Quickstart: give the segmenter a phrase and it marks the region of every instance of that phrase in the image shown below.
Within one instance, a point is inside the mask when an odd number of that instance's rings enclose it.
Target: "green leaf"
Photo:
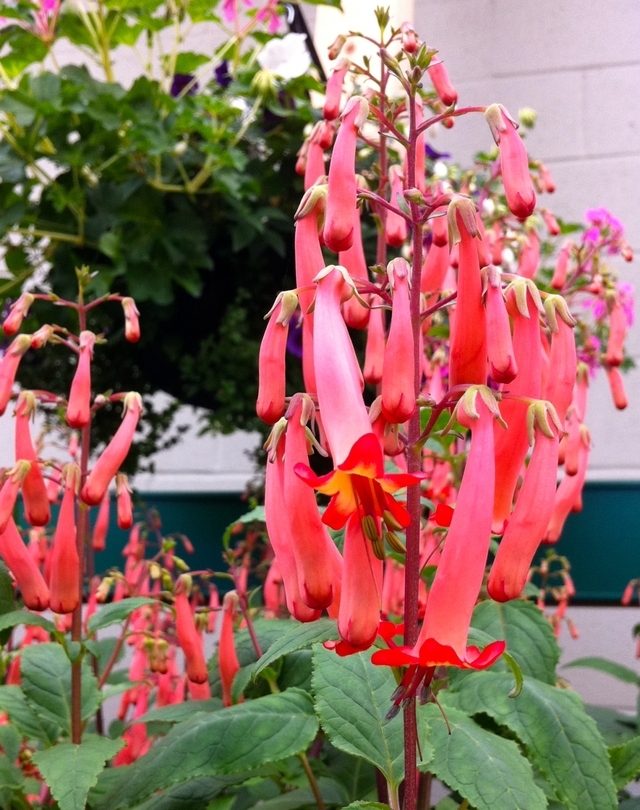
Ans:
[[[19,753],[21,745],[21,736],[16,727],[12,725],[2,725],[0,728],[0,745],[10,761],[15,761]]]
[[[636,717],[625,715],[606,707],[597,706],[585,704],[585,710],[595,721],[606,745],[611,746],[621,745],[636,736]]]
[[[273,798],[260,801],[260,810],[297,810],[302,807],[318,806],[313,793],[309,787],[305,787],[285,792]],[[335,780],[320,776],[317,780],[319,789],[326,805],[331,805],[343,807],[347,801],[344,790]]]
[[[108,738],[91,735],[85,735],[80,745],[67,742],[61,743],[46,750],[34,752],[33,759],[61,810],[84,810],[89,789],[96,784],[99,775],[108,760],[112,758],[124,745],[124,739],[112,740]]]
[[[29,701],[37,710],[39,715],[60,725],[67,734],[71,734],[71,663],[61,646],[55,643],[43,643],[25,648],[21,654],[21,674],[24,693]],[[87,719],[95,714],[100,704],[100,695],[95,677],[86,661],[82,665],[82,720]]]
[[[24,776],[21,770],[5,755],[0,754],[0,788],[7,788],[12,790],[19,789],[23,786],[24,780]]]
[[[633,670],[615,662],[601,657],[594,656],[592,657],[584,657],[570,662],[564,665],[566,667],[581,667],[593,669],[609,675],[621,681],[635,685],[640,687],[640,676]]]
[[[310,697],[300,690],[290,689],[283,693],[267,696],[205,715],[201,713],[187,721],[178,724],[129,770],[127,779],[104,797],[103,807],[113,810],[124,805],[129,806],[145,799],[154,792],[197,777],[222,775],[253,768],[294,755],[306,750],[316,735],[318,727]]]
[[[343,810],[356,810],[358,807],[362,810],[389,810],[389,805],[384,804],[375,802],[361,801],[351,802],[346,808],[343,808]]]
[[[122,621],[125,619],[135,610],[146,605],[157,604],[157,600],[147,597],[132,597],[103,606],[94,614],[90,618],[88,624],[88,632],[92,634],[103,628]]]
[[[547,802],[543,792],[535,783],[531,765],[522,755],[516,743],[498,736],[482,728],[464,713],[456,709],[446,707],[445,711],[451,730],[450,734],[439,709],[433,704],[428,704],[420,711],[420,718],[426,718],[431,727],[430,740],[434,747],[434,759],[425,767],[447,785],[455,790],[478,810],[545,810]]]
[[[341,0],[305,0],[310,5],[320,5],[327,6],[335,8],[342,10]]]
[[[184,52],[179,53],[177,58],[174,72],[178,74],[192,74],[201,66],[210,62],[211,60],[209,56],[192,52]]]
[[[283,656],[308,647],[317,642],[339,639],[336,621],[326,618],[322,618],[314,622],[306,623],[291,622],[291,627],[278,639],[270,646],[268,650],[255,665],[252,675],[254,679],[268,666]]]
[[[386,716],[391,706],[390,698],[397,685],[390,669],[373,665],[370,660],[371,653],[363,652],[343,658],[317,644],[313,649],[313,670],[312,683],[316,701],[316,709],[323,729],[335,747],[350,754],[361,757],[376,766],[395,790],[402,780],[404,763],[403,740],[403,726],[401,716],[387,721]]]
[[[13,584],[11,576],[4,562],[0,561],[0,616],[12,612],[15,608],[15,597]],[[5,630],[0,633],[0,646],[3,646],[7,641],[11,632],[10,630]]]
[[[164,722],[171,723],[181,722],[190,718],[196,713],[217,711],[222,708],[222,701],[216,698],[205,700],[192,700],[183,703],[166,706],[151,710],[141,717],[134,720],[134,723]]]
[[[226,788],[245,780],[250,774],[242,774],[233,776],[219,777],[201,777],[182,784],[177,785],[135,806],[134,810],[202,810]],[[236,794],[229,796],[221,797],[233,803],[236,799]],[[99,803],[95,800],[91,804],[91,808]],[[90,794],[90,801],[95,794]]]
[[[27,739],[39,740],[47,744],[54,744],[60,733],[60,725],[36,713],[27,700],[23,691],[19,686],[11,685],[1,685],[0,690],[0,710],[7,713],[10,720]]]
[[[515,733],[525,746],[529,756],[549,782],[560,800],[571,810],[608,810],[615,807],[615,794],[608,754],[595,722],[587,713],[578,695],[571,691],[556,688],[532,678],[526,678],[520,696],[514,700],[508,697],[512,676],[494,672],[479,672],[461,681],[452,697],[457,707],[470,714],[486,714]]]
[[[609,748],[609,754],[613,775],[614,782],[617,789],[623,788],[630,782],[635,779],[640,772],[640,737],[636,737],[623,744]]]
[[[0,615],[0,631],[20,625],[31,626],[38,626],[44,628],[48,633],[56,633],[56,628],[54,623],[40,615],[26,610],[14,610]]]
[[[555,684],[556,678],[555,671],[559,658],[560,651],[551,626],[540,610],[533,603],[522,600],[500,603],[489,600],[479,604],[474,611],[472,622],[473,627],[485,632],[493,639],[506,641],[508,651],[518,663],[525,677],[529,676],[550,684]],[[493,666],[492,671],[507,671],[508,667],[506,662],[500,660]]]

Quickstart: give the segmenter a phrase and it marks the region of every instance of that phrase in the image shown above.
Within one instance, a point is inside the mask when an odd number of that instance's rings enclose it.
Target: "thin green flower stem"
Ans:
[[[323,799],[318,783],[309,763],[306,753],[303,752],[298,755],[308,780],[319,810],[326,810],[326,806]]]

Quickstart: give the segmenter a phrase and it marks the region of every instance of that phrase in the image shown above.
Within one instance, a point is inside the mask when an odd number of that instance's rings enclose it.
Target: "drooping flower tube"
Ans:
[[[5,352],[0,362],[0,415],[4,414],[12,393],[12,390],[19,364],[22,358],[31,346],[31,336],[26,334],[21,334],[16,337]]]
[[[11,572],[21,592],[24,603],[28,609],[38,611],[46,610],[49,606],[49,590],[39,569],[24,543],[11,515],[4,529],[0,534],[0,556]]]
[[[323,117],[327,120],[335,120],[340,114],[340,106],[342,95],[344,80],[350,66],[350,61],[345,58],[341,58],[336,64],[327,82],[326,91],[325,102],[323,106]]]
[[[207,682],[208,674],[203,646],[203,639],[196,629],[193,613],[189,600],[185,579],[181,577],[176,588],[174,604],[176,615],[176,633],[179,644],[185,655],[186,670],[189,680],[199,684]]]
[[[299,465],[307,469],[308,455],[307,449],[308,435],[306,424],[313,417],[315,408],[310,399],[304,395],[295,395],[288,411],[286,450],[284,461],[284,496],[286,513],[289,524],[289,542],[293,551],[298,579],[299,592],[306,605],[314,609],[324,609],[331,605],[339,591],[340,581],[336,580],[335,571],[340,572],[341,565],[340,554],[321,519],[313,490],[296,473]]]
[[[65,614],[73,612],[79,604],[80,561],[77,546],[75,510],[77,484],[79,477],[79,468],[74,464],[70,464],[63,470],[64,492],[56,526],[51,553],[50,582],[50,607],[55,613]]]
[[[100,503],[104,496],[111,481],[124,461],[129,451],[142,409],[142,400],[140,394],[136,392],[129,392],[125,397],[123,402],[124,410],[123,419],[118,429],[107,446],[102,452],[88,476],[81,492],[81,498],[88,505],[96,505]]]
[[[356,206],[356,190],[355,157],[357,138],[360,129],[367,119],[369,107],[367,101],[363,97],[355,96],[348,100],[341,117],[342,122],[337,134],[331,158],[328,179],[328,188],[323,239],[328,248],[336,253],[347,249],[352,245],[354,229],[354,220],[357,215]]]
[[[296,564],[290,540],[290,528],[284,494],[284,456],[286,437],[284,431],[287,425],[284,418],[274,428],[265,447],[268,453],[268,459],[265,476],[265,515],[269,540],[278,561],[284,587],[287,606],[290,613],[300,622],[310,622],[320,617],[320,611],[309,608],[302,599],[300,594]]]
[[[79,345],[79,354],[76,369],[70,390],[66,414],[66,419],[69,426],[75,429],[80,429],[88,425],[91,417],[90,405],[91,391],[91,364],[96,337],[92,331],[84,331],[80,334]]]
[[[566,240],[560,250],[557,257],[554,273],[551,282],[551,286],[556,290],[562,290],[566,282],[569,266],[569,262],[574,246],[572,240]]]
[[[529,441],[534,444],[532,455],[524,476],[524,480],[492,566],[488,583],[488,594],[496,601],[503,602],[517,598],[521,595],[527,581],[530,566],[536,551],[545,533],[554,508],[556,487],[559,435],[562,430],[562,423],[551,403],[539,400],[529,406],[527,414]]]
[[[26,521],[33,526],[44,526],[50,521],[50,509],[47,491],[31,436],[29,424],[31,416],[35,413],[36,403],[34,393],[24,390],[19,396],[16,409],[15,436],[15,449],[16,461],[25,460],[30,462],[31,466],[22,483],[22,492]]]
[[[487,108],[485,115],[495,141],[499,147],[502,177],[508,206],[511,212],[520,219],[524,219],[533,213],[536,203],[536,197],[529,170],[528,156],[524,144],[517,131],[517,124],[502,105],[494,104]]]
[[[518,271],[519,275],[531,279],[535,278],[539,268],[540,262],[540,239],[534,227],[526,229],[526,236],[520,253]]]
[[[472,384],[485,385],[487,377],[487,355],[486,316],[482,301],[482,282],[477,252],[474,242],[477,233],[476,213],[475,206],[468,198],[457,197],[449,204],[448,217],[450,233],[449,244],[459,246],[458,287],[455,316],[452,328],[450,347],[450,387],[462,384]]]
[[[398,647],[374,653],[371,660],[375,664],[395,666],[409,665],[409,672],[398,697],[398,702],[412,696],[433,667],[444,665],[465,668],[483,669],[492,665],[504,651],[505,643],[501,641],[491,643],[483,650],[466,645],[471,618],[482,584],[490,544],[493,495],[493,422],[500,414],[492,392],[484,386],[470,386],[460,400],[456,410],[457,422],[471,430],[471,444],[451,523],[427,603],[424,621],[415,647]]]
[[[388,340],[385,349],[381,390],[382,398],[382,412],[389,423],[405,423],[415,411],[415,387],[413,363],[414,353],[414,345],[410,307],[410,267],[404,258],[395,258],[387,266],[389,282],[393,297],[393,302]]]
[[[386,210],[385,215],[385,238],[388,245],[394,247],[401,247],[407,239],[407,223],[403,216],[393,211]],[[392,165],[389,170],[390,190],[390,201],[394,206],[398,205],[397,196],[402,197],[404,175],[400,166]]]
[[[382,380],[384,364],[385,334],[385,311],[376,305],[380,299],[373,294],[370,301],[372,307],[370,312],[367,333],[365,355],[365,361],[363,371],[364,380],[369,384],[374,386],[379,384]]]
[[[578,511],[581,507],[581,494],[586,475],[590,450],[590,433],[584,424],[580,426],[580,439],[578,463],[578,468],[575,475],[565,475],[556,491],[554,507],[543,541],[546,544],[555,544],[561,536],[565,521],[571,511]]]
[[[485,283],[484,299],[486,314],[487,346],[490,376],[496,383],[510,383],[517,375],[518,369],[513,348],[509,319],[502,288],[500,271],[492,264],[482,270]]]
[[[359,279],[368,280],[369,273],[363,245],[361,225],[362,208],[358,208],[358,215],[354,221],[354,235],[353,242],[350,248],[339,253],[339,264],[345,268],[353,280]],[[343,317],[348,327],[355,329],[365,329],[369,323],[370,315],[370,310],[360,296],[353,295],[342,304]],[[358,182],[365,181],[358,175]]]
[[[109,527],[110,507],[110,494],[108,490],[99,506],[95,524],[93,529],[91,545],[94,551],[103,551],[106,547],[106,539]]]
[[[506,431],[496,425],[495,434],[495,459],[496,481],[493,532],[501,534],[511,512],[513,498],[518,480],[529,446],[526,428],[527,403],[522,398],[541,399],[542,371],[542,352],[539,314],[543,308],[538,290],[533,281],[519,278],[509,284],[506,293],[507,308],[513,320],[513,346],[519,375],[509,384],[509,397],[505,397],[501,404],[501,411],[507,425]]]
[[[618,367],[608,367],[606,370],[607,377],[613,402],[615,406],[618,410],[624,410],[628,405],[628,398],[626,392],[622,375]]]
[[[610,326],[605,358],[605,361],[608,366],[615,367],[620,366],[624,359],[624,343],[627,331],[627,319],[624,310],[617,297],[614,297],[610,306]]]
[[[9,313],[2,324],[2,328],[6,336],[12,336],[17,333],[34,300],[34,296],[27,292],[22,294],[12,306]]]
[[[223,695],[223,705],[227,707],[233,705],[232,692],[233,679],[240,668],[233,632],[233,622],[238,603],[238,597],[235,591],[231,591],[223,597],[223,615],[218,650],[218,664]],[[239,702],[243,701],[242,696]]]
[[[117,524],[119,528],[125,530],[131,528],[133,524],[133,510],[132,505],[131,490],[128,482],[128,478],[125,474],[119,473],[116,477],[117,518]]]
[[[259,374],[259,384],[256,408],[257,415],[268,425],[272,425],[283,415],[285,406],[285,368],[286,346],[290,320],[298,305],[298,298],[295,292],[287,291],[279,294],[271,310],[267,315],[269,321],[261,343],[258,362]]]
[[[444,63],[441,59],[432,59],[427,69],[429,77],[440,100],[448,107],[456,103],[458,99],[458,94],[450,79]]]
[[[121,303],[123,308],[125,319],[125,339],[130,342],[135,342],[139,341],[141,333],[139,323],[139,312],[136,306],[134,299],[130,297],[124,297]]]
[[[577,365],[577,357],[575,339],[573,328],[576,323],[569,311],[566,301],[561,296],[551,295],[545,299],[544,306],[551,332],[550,372],[545,391],[545,398],[553,404],[564,429],[567,412],[571,402],[576,379]]]

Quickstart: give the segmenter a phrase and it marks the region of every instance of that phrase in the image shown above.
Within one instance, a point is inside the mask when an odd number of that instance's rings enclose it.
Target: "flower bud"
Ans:
[[[12,306],[9,313],[2,326],[6,336],[11,336],[17,333],[34,300],[34,296],[29,293],[23,293]]]
[[[78,361],[75,374],[71,386],[66,414],[66,420],[70,427],[80,429],[89,424],[91,416],[90,409],[91,387],[91,363],[96,337],[94,333],[89,331],[83,331],[80,336]]]
[[[130,297],[122,298],[122,306],[124,311],[125,321],[125,337],[128,342],[137,342],[140,338],[139,314],[134,299]]]

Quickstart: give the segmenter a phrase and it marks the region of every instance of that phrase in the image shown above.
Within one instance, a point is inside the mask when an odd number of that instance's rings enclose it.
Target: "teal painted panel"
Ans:
[[[567,556],[571,563],[571,571],[576,587],[575,601],[619,603],[624,589],[629,580],[640,576],[640,482],[591,482],[586,484],[583,494],[583,508],[581,512],[570,514],[561,538],[555,547],[558,553]]]

